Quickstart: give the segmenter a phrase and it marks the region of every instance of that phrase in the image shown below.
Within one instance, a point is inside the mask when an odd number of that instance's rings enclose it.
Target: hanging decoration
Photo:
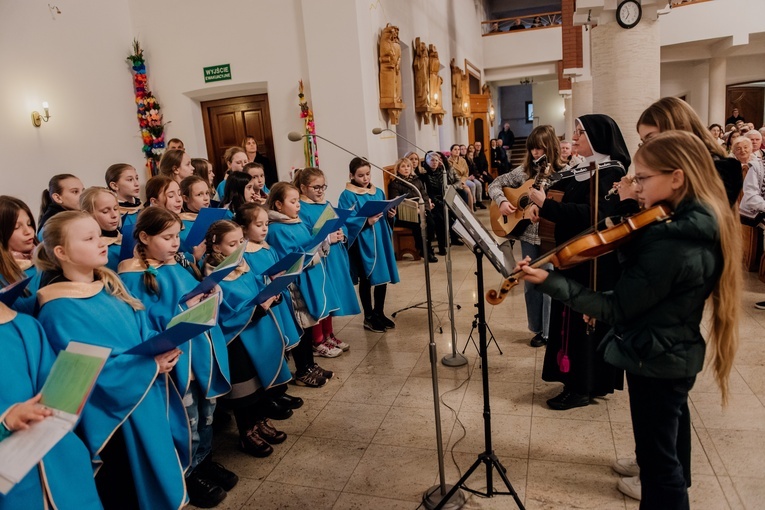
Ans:
[[[303,82],[299,79],[299,94],[298,94],[300,110],[301,110],[300,117],[304,120],[305,128],[305,135],[312,135],[316,134],[313,113],[308,104],[304,94]],[[304,136],[304,145],[305,167],[319,167],[318,150],[315,137],[311,136]]]
[[[142,149],[146,159],[146,167],[151,177],[158,174],[159,161],[165,149],[164,134],[164,126],[159,104],[149,88],[144,55],[139,42],[134,39],[133,44],[133,53],[126,58],[131,64],[133,75],[133,82],[135,94],[135,100],[137,107],[137,115],[143,144]]]

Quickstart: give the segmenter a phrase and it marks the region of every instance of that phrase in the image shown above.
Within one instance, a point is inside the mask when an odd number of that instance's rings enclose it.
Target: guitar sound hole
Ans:
[[[530,200],[528,196],[522,196],[519,200],[518,205],[519,203],[519,208],[524,209],[528,207],[530,202]]]

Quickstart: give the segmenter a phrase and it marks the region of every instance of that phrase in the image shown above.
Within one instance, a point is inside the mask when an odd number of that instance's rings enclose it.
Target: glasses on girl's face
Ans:
[[[575,128],[574,133],[577,137],[581,137],[586,131],[583,129],[576,129]]]
[[[633,180],[634,184],[638,186],[642,186],[644,182],[644,181],[649,179],[664,174],[655,174],[651,175],[645,176],[640,176],[634,175]]]
[[[317,193],[324,191],[327,189],[328,189],[328,185],[324,184],[326,185],[319,185],[309,186],[310,189]]]

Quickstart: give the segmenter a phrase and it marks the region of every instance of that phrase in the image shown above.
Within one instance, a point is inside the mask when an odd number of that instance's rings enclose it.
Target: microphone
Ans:
[[[381,133],[386,131],[392,133],[396,136],[402,139],[412,146],[419,150],[424,154],[428,152],[412,142],[395,131],[388,128],[383,129],[378,127],[372,128],[372,134],[377,135],[381,134]]]
[[[411,183],[395,174],[379,166],[341,146],[317,134],[302,134],[293,131],[288,133],[287,137],[290,141],[295,142],[301,141],[305,137],[311,137],[318,138],[355,157],[358,157],[365,160],[371,166],[380,170],[405,184],[408,187],[414,190],[420,202],[424,203],[423,196],[417,187]]]

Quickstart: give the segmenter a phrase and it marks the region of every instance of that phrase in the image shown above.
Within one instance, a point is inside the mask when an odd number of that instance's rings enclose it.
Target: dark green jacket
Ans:
[[[623,271],[613,291],[595,292],[554,272],[538,288],[577,311],[614,326],[599,345],[607,362],[630,373],[657,378],[677,378],[694,376],[702,369],[705,352],[705,342],[699,330],[705,301],[712,291],[721,274],[723,262],[716,220],[708,210],[698,202],[688,200],[679,205],[671,221],[649,226],[622,251]]]

